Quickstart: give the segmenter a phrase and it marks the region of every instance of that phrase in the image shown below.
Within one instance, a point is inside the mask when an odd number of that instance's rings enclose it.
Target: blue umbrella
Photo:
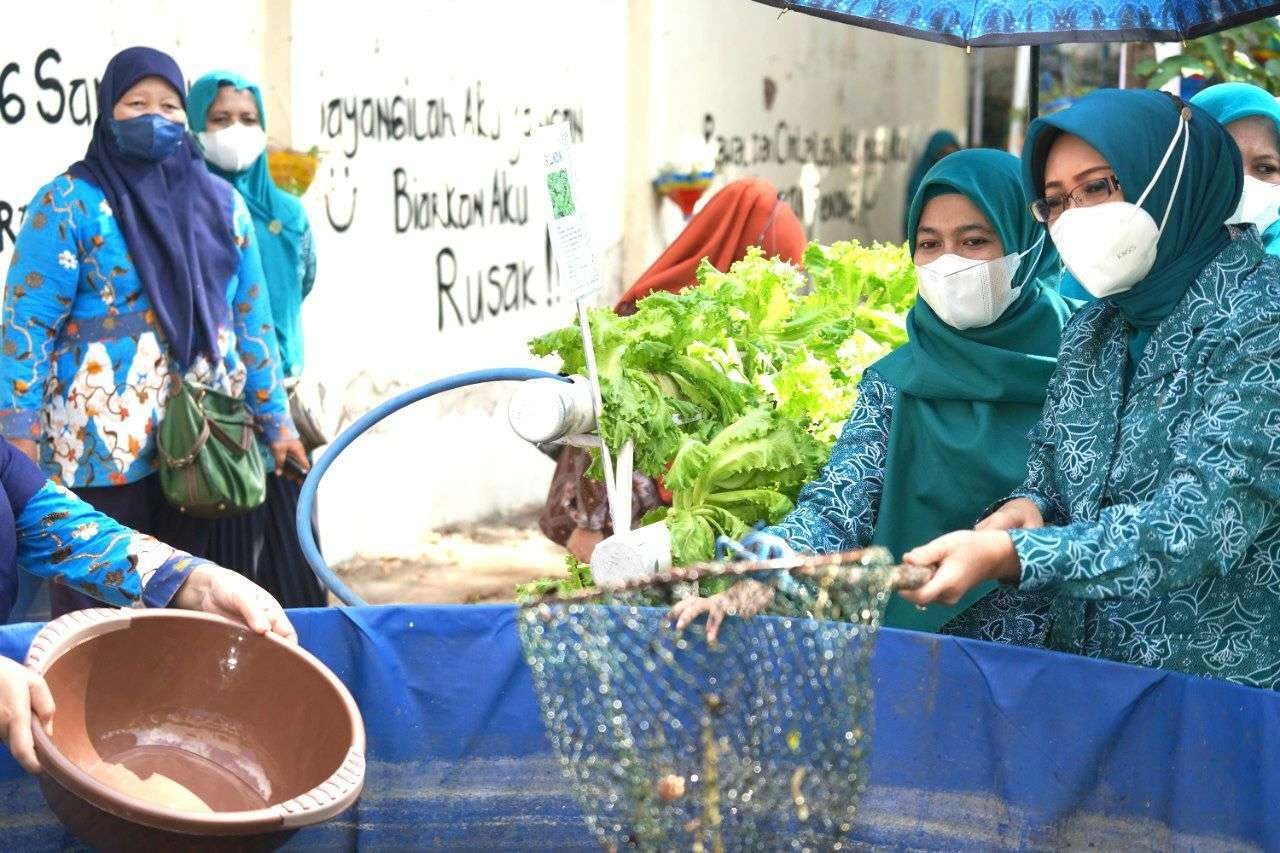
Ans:
[[[1031,96],[1028,103],[1033,117],[1038,111],[1038,45],[1070,42],[1185,41],[1280,14],[1280,3],[1255,0],[1025,0],[1019,3],[1014,0],[755,0],[766,5],[895,34],[967,48],[1020,45],[1032,45]]]

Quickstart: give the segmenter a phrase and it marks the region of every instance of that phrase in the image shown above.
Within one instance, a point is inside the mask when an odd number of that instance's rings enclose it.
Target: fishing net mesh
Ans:
[[[873,693],[869,667],[877,627],[892,587],[908,585],[885,551],[876,549],[824,557],[755,563],[717,564],[667,573],[643,582],[523,604],[518,619],[523,652],[531,668],[545,728],[588,823],[606,847],[701,851],[838,849],[849,830],[867,777]],[[715,642],[708,642],[704,619],[678,632],[667,609],[690,592],[696,582],[715,575],[731,575],[743,615],[726,617]]]

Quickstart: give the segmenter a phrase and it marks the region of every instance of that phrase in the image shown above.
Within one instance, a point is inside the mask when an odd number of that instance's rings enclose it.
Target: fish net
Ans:
[[[751,563],[713,564],[665,573],[641,582],[548,598],[523,605],[518,619],[523,652],[531,668],[545,728],[589,825],[608,849],[721,851],[839,849],[850,828],[867,776],[873,701],[870,659],[881,614],[893,588],[920,584],[919,570],[893,566],[887,551],[869,551]],[[727,595],[733,606],[711,643],[702,618],[680,632],[668,615],[669,608],[707,578],[718,576],[734,582]]]

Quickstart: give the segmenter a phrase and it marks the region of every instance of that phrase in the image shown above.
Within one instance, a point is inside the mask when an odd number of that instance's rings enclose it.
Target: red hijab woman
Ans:
[[[634,313],[636,302],[657,291],[678,292],[696,283],[696,270],[704,258],[722,272],[744,256],[749,248],[759,245],[767,255],[800,264],[807,242],[802,223],[773,185],[763,179],[753,178],[730,182],[709,200],[702,210],[693,216],[679,236],[622,296],[615,309],[620,315]],[[561,450],[545,506],[538,523],[549,539],[568,548],[580,560],[588,562],[596,544],[612,533],[603,484],[583,477],[591,459],[585,450],[567,447]],[[632,525],[664,502],[655,481],[639,472],[633,474]]]

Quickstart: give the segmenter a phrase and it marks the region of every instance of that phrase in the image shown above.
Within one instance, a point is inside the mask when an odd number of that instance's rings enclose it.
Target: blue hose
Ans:
[[[316,463],[302,486],[297,510],[296,527],[303,554],[322,584],[347,606],[362,606],[367,604],[339,578],[324,561],[316,542],[312,524],[314,501],[321,479],[338,456],[359,436],[393,413],[412,404],[443,392],[488,382],[545,379],[569,380],[565,377],[539,370],[526,368],[497,368],[454,375],[403,393],[381,404],[360,418],[333,441],[322,457]]]

